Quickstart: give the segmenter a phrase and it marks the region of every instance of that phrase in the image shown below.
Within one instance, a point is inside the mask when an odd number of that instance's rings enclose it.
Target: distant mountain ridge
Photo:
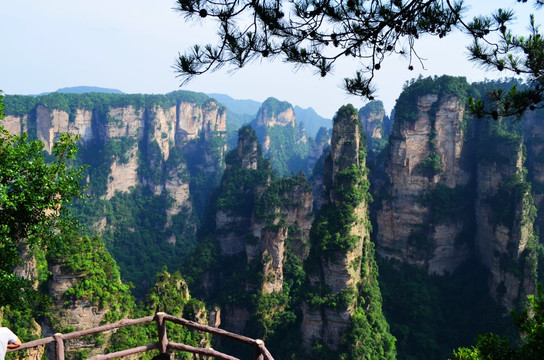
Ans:
[[[104,93],[123,94],[123,92],[117,89],[106,88],[91,86],[76,86],[74,87],[66,87],[56,90],[56,92],[61,93],[75,93],[73,94],[88,93],[95,92]]]
[[[206,94],[215,99],[225,106],[230,110],[235,113],[242,115],[248,115],[255,116],[263,103],[257,101],[248,99],[244,100],[234,99],[228,95],[215,93]]]
[[[304,123],[305,129],[307,134],[315,138],[317,133],[321,127],[325,127],[327,129],[332,129],[332,119],[325,118],[316,113],[314,109],[310,107],[306,109],[304,109],[299,106],[295,106],[294,111],[298,122]]]
[[[332,119],[328,119],[321,116],[311,107],[304,109],[299,106],[294,106],[294,112],[298,123],[303,122],[307,134],[315,138],[320,127],[324,127],[328,129],[332,129]],[[263,103],[257,101],[248,99],[242,100],[234,99],[228,95],[215,93],[206,94],[215,99],[225,106],[229,111],[241,115],[248,115],[252,117],[256,116],[258,111]]]

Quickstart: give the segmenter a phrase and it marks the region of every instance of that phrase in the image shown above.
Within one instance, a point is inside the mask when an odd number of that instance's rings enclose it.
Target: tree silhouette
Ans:
[[[530,34],[526,37],[513,35],[509,28],[514,15],[513,11],[500,9],[488,15],[478,16],[468,22],[464,17],[466,7],[462,0],[226,0],[177,0],[177,9],[188,18],[216,19],[220,40],[218,44],[196,45],[178,58],[175,68],[183,83],[202,73],[220,68],[226,64],[242,67],[254,60],[261,58],[277,58],[300,67],[312,67],[321,76],[326,76],[341,57],[354,57],[359,64],[359,69],[352,77],[344,79],[344,88],[349,93],[373,100],[373,81],[375,72],[381,70],[383,60],[391,54],[407,58],[407,70],[413,70],[416,63],[424,61],[417,53],[416,40],[425,34],[444,38],[456,28],[473,37],[473,44],[469,46],[471,60],[487,67],[510,71],[517,75],[524,76],[526,86],[513,88],[510,92],[495,92],[491,95],[493,109],[489,109],[485,102],[474,102],[473,109],[480,115],[490,113],[497,116],[510,115],[521,115],[525,110],[543,106],[544,81],[542,76],[544,71],[543,39],[532,16]],[[534,0],[535,9],[543,8],[544,0]]]

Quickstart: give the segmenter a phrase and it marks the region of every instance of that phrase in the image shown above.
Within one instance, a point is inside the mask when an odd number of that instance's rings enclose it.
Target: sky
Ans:
[[[357,108],[364,106],[365,100],[346,94],[341,87],[343,79],[355,73],[357,63],[349,62],[338,64],[333,72],[322,79],[311,70],[295,70],[291,65],[280,62],[256,62],[237,70],[225,67],[218,71],[203,74],[182,87],[173,67],[179,53],[183,53],[195,43],[216,43],[215,30],[201,22],[189,22],[174,9],[176,2],[172,0],[20,0],[14,1],[0,0],[0,32],[2,36],[0,58],[0,89],[5,94],[38,94],[72,86],[94,86],[118,89],[126,93],[164,94],[179,89],[209,93],[222,93],[237,99],[249,99],[262,102],[271,96],[304,108],[312,107],[322,116],[331,118],[341,106],[350,103]],[[444,39],[423,38],[417,45],[419,56],[425,59],[424,68],[419,64],[414,64],[414,71],[407,71],[408,63],[400,58],[387,58],[376,77],[376,100],[382,100],[388,112],[393,108],[405,82],[420,75],[427,76],[441,75],[466,76],[469,81],[499,78],[502,74],[485,71],[467,60],[467,46],[471,40],[461,34],[453,34]],[[536,11],[528,4],[519,4],[514,0],[467,0],[475,12],[485,13],[499,7],[516,9],[522,31],[527,25],[530,11],[536,13],[537,23],[544,10]]]

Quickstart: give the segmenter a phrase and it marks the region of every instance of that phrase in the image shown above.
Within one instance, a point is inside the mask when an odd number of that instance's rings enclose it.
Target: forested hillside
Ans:
[[[390,117],[379,100],[358,110],[349,104],[340,108],[334,118],[332,131],[323,126],[311,137],[290,104],[271,97],[261,104],[253,117],[232,115],[220,102],[203,94],[179,91],[164,95],[86,94],[51,94],[37,97],[5,96],[5,117],[0,123],[13,135],[26,133],[43,146],[45,160],[52,161],[51,151],[64,132],[77,135],[78,154],[68,164],[75,169],[86,165],[80,181],[88,197],[74,201],[68,208],[83,226],[63,233],[56,245],[28,254],[28,269],[20,275],[37,279],[36,289],[45,296],[36,310],[26,312],[5,310],[4,322],[28,337],[71,329],[81,309],[92,309],[93,317],[77,326],[89,326],[123,317],[165,311],[264,340],[276,359],[448,359],[456,347],[471,344],[477,334],[492,331],[502,334],[512,334],[508,310],[521,307],[527,294],[533,293],[543,271],[539,232],[542,224],[544,184],[542,110],[530,112],[521,120],[477,118],[466,109],[470,97],[481,98],[492,88],[510,86],[508,82],[468,84],[465,79],[447,76],[414,80],[406,85]],[[149,328],[90,341],[101,351],[117,350],[147,339]],[[209,341],[178,329],[174,336],[194,344]],[[224,342],[212,346],[245,356],[238,349]],[[73,347],[72,357],[87,356],[78,344]]]

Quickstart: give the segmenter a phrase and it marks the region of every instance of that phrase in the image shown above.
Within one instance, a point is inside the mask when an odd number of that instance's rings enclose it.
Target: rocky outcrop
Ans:
[[[309,270],[308,277],[311,287],[309,293],[302,305],[302,321],[301,328],[303,347],[310,354],[315,343],[322,343],[336,353],[340,353],[356,358],[360,347],[359,343],[367,343],[364,351],[372,353],[374,349],[389,349],[378,354],[374,358],[387,358],[394,355],[393,339],[388,330],[386,321],[381,312],[381,298],[377,284],[373,246],[370,241],[370,225],[367,193],[369,184],[367,179],[365,150],[357,112],[350,104],[340,109],[334,119],[333,131],[330,154],[325,161],[324,183],[325,187],[325,202],[313,225],[311,240],[312,245],[306,266]],[[357,333],[357,343],[346,343],[350,330]]]
[[[333,129],[330,153],[326,160],[325,165],[324,183],[327,190],[325,194],[325,204],[333,208],[338,208],[345,199],[337,192],[346,188],[345,178],[339,175],[351,168],[364,168],[365,164],[360,155],[362,144],[360,127],[355,114],[340,110],[333,120]],[[338,250],[320,256],[319,272],[310,273],[309,278],[312,285],[318,287],[324,285],[329,288],[331,294],[335,295],[354,287],[361,279],[361,261],[356,260],[361,256],[364,241],[369,241],[369,235],[368,228],[364,226],[368,223],[367,211],[367,204],[364,202],[355,208],[353,222],[348,233],[344,236],[355,237],[355,243],[348,249]],[[309,351],[316,340],[321,340],[335,350],[341,343],[341,336],[347,327],[353,311],[353,303],[339,309],[313,308],[304,303],[303,308],[302,334],[304,347]]]
[[[434,92],[419,86],[417,82],[399,98],[393,131],[390,138],[385,170],[387,178],[379,196],[380,206],[376,213],[377,233],[376,237],[378,254],[387,259],[393,259],[427,269],[430,274],[453,273],[470,257],[485,265],[490,270],[489,288],[491,296],[508,309],[512,309],[525,294],[533,291],[536,273],[536,242],[533,232],[535,209],[525,174],[523,159],[523,131],[508,120],[472,119],[466,114],[462,80],[448,77],[425,80],[433,83]],[[537,158],[542,147],[538,127],[529,120],[525,133],[529,134],[528,159]],[[539,166],[530,165],[532,179],[539,179]],[[458,96],[450,91],[454,87],[458,89]]]
[[[487,135],[486,148],[493,156],[480,156],[476,173],[477,181],[477,196],[475,204],[477,223],[475,242],[477,251],[481,260],[491,272],[489,283],[491,295],[508,309],[515,308],[518,300],[535,291],[536,271],[536,240],[533,233],[533,224],[536,214],[530,189],[524,178],[522,138],[511,134],[501,135],[494,131],[498,124],[490,124],[482,129]]]
[[[319,154],[315,154],[319,151],[318,145],[309,141],[303,124],[296,121],[294,109],[288,102],[281,102],[274,98],[268,98],[261,106],[255,118],[250,124],[255,131],[257,135],[258,140],[262,147],[263,155],[271,160],[271,164],[275,171],[280,175],[287,175],[303,171],[309,175]]]
[[[117,191],[126,193],[131,186],[154,184],[153,180],[139,174],[138,153],[143,151],[142,147],[152,147],[155,143],[158,148],[156,153],[162,161],[167,161],[173,148],[183,148],[189,141],[201,138],[206,141],[217,135],[223,136],[226,132],[226,110],[212,99],[199,103],[182,92],[167,94],[176,101],[174,105],[165,107],[153,102],[147,104],[137,95],[119,100],[112,95],[112,105],[98,103],[93,105],[67,110],[60,109],[44,100],[42,105],[38,97],[37,105],[24,115],[9,115],[11,109],[6,109],[7,115],[1,123],[9,131],[18,135],[27,130],[35,131],[37,139],[43,142],[46,151],[50,152],[54,143],[63,132],[80,136],[80,143],[82,147],[88,146],[93,139],[93,152],[105,151],[95,146],[109,147],[112,143],[116,143],[113,147],[123,141],[126,146],[122,152],[109,150],[107,156],[113,159],[107,185],[107,192],[103,195],[105,199],[110,199]],[[154,192],[159,193],[165,190],[165,184],[155,184]],[[151,168],[159,168],[162,164],[151,164]],[[227,149],[224,145],[220,150],[220,155]],[[82,94],[82,102],[87,101]],[[117,105],[126,102],[125,106]]]
[[[385,115],[385,110],[381,101],[371,101],[359,110],[359,118],[362,128],[368,139],[386,139],[389,135],[391,131],[392,123],[391,119]]]
[[[302,260],[309,254],[309,234],[313,218],[312,208],[313,202],[312,193],[303,175],[295,178],[275,179],[268,161],[263,158],[256,134],[250,126],[240,128],[238,146],[227,155],[226,169],[219,192],[215,217],[215,236],[221,255],[236,265],[229,269],[223,269],[218,273],[209,273],[208,278],[210,284],[217,284],[216,278],[224,282],[231,278],[247,279],[236,286],[257,297],[282,293],[284,284],[284,267],[287,249]],[[224,289],[220,295],[231,299],[222,306],[220,323],[228,330],[246,333],[250,319],[258,316],[247,299],[238,299],[240,295],[236,289]],[[260,280],[255,279],[256,273],[260,274]]]
[[[528,171],[528,180],[531,184],[535,207],[538,209],[544,209],[544,124],[542,121],[544,114],[542,111],[533,111],[526,114],[524,120],[524,142],[527,148],[527,159],[525,165]],[[535,221],[535,228],[544,229],[544,211],[540,210],[537,214]]]
[[[83,280],[83,275],[64,270],[61,264],[50,265],[51,276],[49,286],[49,294],[53,301],[54,305],[51,309],[51,317],[49,322],[42,323],[43,336],[52,336],[58,332],[68,332],[89,329],[100,325],[104,318],[105,314],[109,311],[109,307],[101,307],[97,304],[93,304],[87,300],[83,300],[67,301],[64,295],[68,289],[72,287],[78,282]],[[89,355],[97,355],[103,353],[108,344],[108,340],[111,336],[111,332],[103,333],[104,340],[101,345],[97,345],[96,339],[80,338],[65,342],[66,353],[69,358],[81,350],[89,350]],[[56,350],[48,348],[48,352]],[[50,354],[54,357],[54,353]]]
[[[288,102],[281,102],[274,98],[268,98],[263,104],[259,110],[256,117],[256,127],[263,127],[286,126],[295,127],[295,115],[293,107]],[[266,145],[264,143],[262,148],[267,149]]]
[[[386,172],[389,178],[388,199],[382,201],[382,208],[377,214],[377,251],[382,257],[398,259],[403,262],[428,267],[430,273],[441,274],[455,270],[469,255],[468,245],[455,242],[464,227],[462,219],[453,214],[444,219],[433,219],[433,202],[421,200],[424,196],[433,193],[439,183],[446,192],[465,187],[470,181],[470,174],[462,167],[463,163],[461,156],[465,142],[464,118],[465,114],[465,105],[460,99],[452,96],[439,96],[439,94],[427,94],[416,99],[418,114],[416,121],[396,121],[390,140],[390,146],[387,158]]]
[[[199,210],[201,217],[213,188],[224,169],[224,153],[226,149],[226,110],[215,101],[202,94],[181,91],[163,95],[65,94],[53,94],[35,97],[7,97],[6,118],[0,122],[17,135],[26,130],[30,136],[43,142],[46,151],[51,152],[54,142],[64,133],[77,134],[79,148],[77,164],[88,164],[86,180],[90,186],[88,192],[92,198],[81,222],[103,236],[113,254],[126,253],[125,249],[116,252],[116,247],[143,247],[134,250],[148,252],[151,245],[172,252],[165,244],[173,244],[180,253],[188,252],[195,242]],[[129,216],[141,216],[134,210],[153,201],[154,210],[159,212],[146,229],[156,234],[152,244],[139,241],[140,245],[117,243],[119,237],[116,233],[135,232],[135,226],[140,220]],[[129,279],[138,286],[148,287],[157,270],[164,266],[158,255],[154,260],[156,268],[142,264],[150,273],[145,281]],[[122,214],[105,211],[120,203],[126,204],[136,192],[140,204]],[[118,257],[121,267],[124,272],[123,260]]]

